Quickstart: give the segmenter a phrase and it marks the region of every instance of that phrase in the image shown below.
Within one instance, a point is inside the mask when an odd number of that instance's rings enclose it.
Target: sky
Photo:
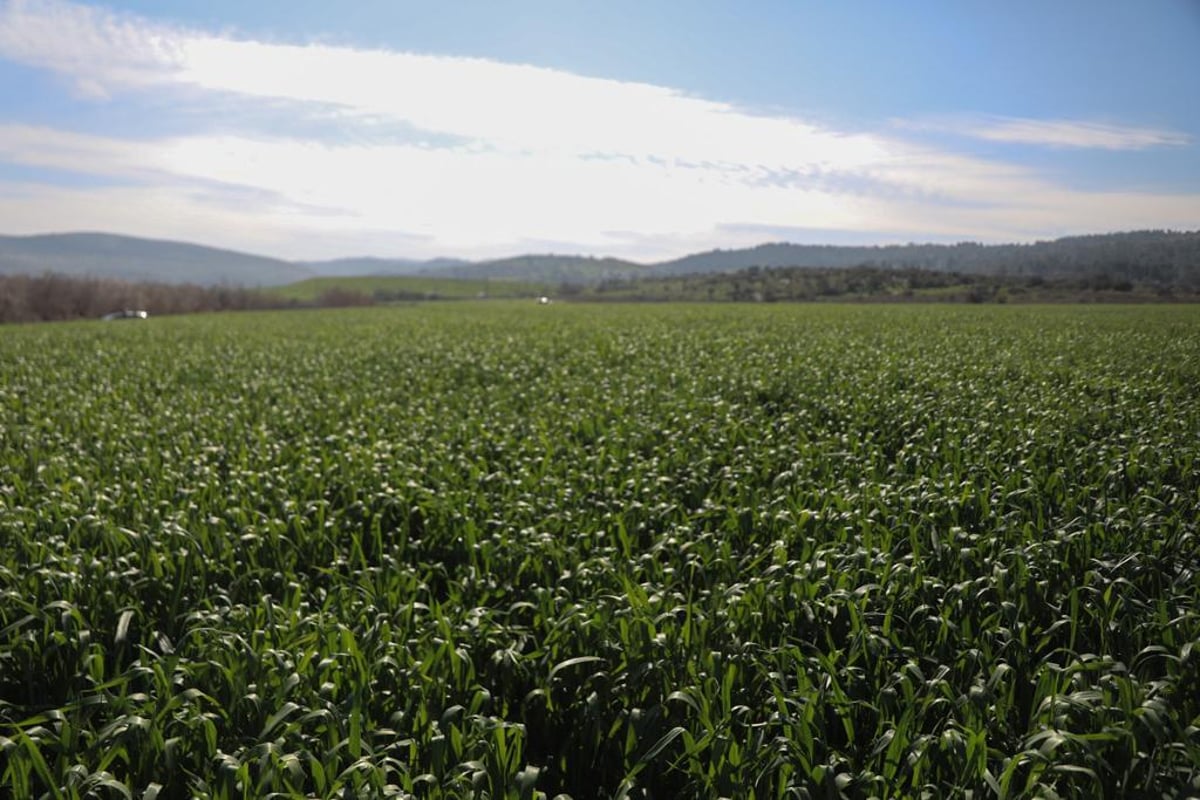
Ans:
[[[733,0],[471,0],[439,2],[297,0],[73,3],[60,0],[0,0],[0,234],[98,231],[195,242],[295,260],[357,256],[490,258],[531,252],[608,255],[649,262],[705,250],[783,241],[802,243],[1019,242],[1127,229],[1200,229],[1200,0],[945,2]]]

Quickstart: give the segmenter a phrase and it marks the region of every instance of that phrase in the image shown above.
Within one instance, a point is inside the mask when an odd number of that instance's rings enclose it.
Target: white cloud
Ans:
[[[712,165],[745,165],[766,168],[797,164],[828,169],[860,166],[887,157],[883,142],[869,135],[825,131],[795,119],[749,115],[727,104],[691,97],[666,87],[585,77],[550,69],[478,59],[311,45],[285,45],[233,39],[160,27],[63,2],[10,2],[0,20],[0,55],[71,77],[95,94],[173,83],[256,97],[285,99],[341,108],[348,114],[399,120],[429,131],[475,140],[487,147],[539,153],[616,154],[636,158],[665,158]]]
[[[941,131],[963,136],[992,141],[1066,148],[1115,150],[1141,150],[1156,147],[1179,146],[1190,144],[1191,139],[1187,134],[1172,130],[1121,125],[1083,120],[1037,119],[997,116],[961,116],[921,120],[894,120],[896,126],[912,130]]]
[[[685,162],[770,169],[795,164],[826,168],[853,168],[887,158],[885,143],[869,135],[846,135],[822,130],[794,119],[751,116],[723,103],[696,98],[659,86],[584,77],[548,69],[485,60],[345,49],[315,45],[302,47],[199,38],[186,42],[181,79],[209,89],[343,106],[349,112],[395,118],[421,128],[486,143],[487,147],[526,152],[579,155],[616,154],[635,159],[662,158]]]
[[[1151,226],[1191,227],[1196,219],[1197,197],[1067,192],[1024,167],[950,153],[893,136],[832,130],[786,116],[764,116],[660,86],[584,77],[550,69],[485,60],[327,46],[266,43],[179,29],[61,2],[16,1],[0,8],[0,56],[55,72],[92,98],[120,102],[125,94],[150,92],[173,103],[200,96],[207,107],[224,109],[220,127],[174,136],[123,138],[0,123],[0,161],[101,177],[115,186],[32,190],[28,185],[0,200],[0,217],[9,231],[92,228],[188,238],[299,257],[374,251],[384,255],[486,255],[518,252],[539,241],[567,243],[576,250],[652,258],[703,248],[757,243],[729,233],[777,228],[867,232],[904,238],[1024,239],[1056,232]],[[993,118],[971,135],[1082,139],[1080,124]],[[337,120],[336,135],[298,134],[245,112],[247,100],[283,104],[301,122]],[[1093,141],[1136,141],[1134,128],[1092,131]],[[389,125],[409,133],[387,136]]]
[[[317,228],[400,228],[423,233],[443,247],[480,248],[520,238],[573,241],[589,248],[603,248],[612,238],[606,231],[635,230],[666,236],[673,232],[698,233],[720,226],[732,207],[746,218],[777,224],[808,218],[830,227],[853,227],[857,220],[852,196],[726,181],[711,170],[569,157],[562,155],[424,148],[411,145],[357,145],[207,136],[127,141],[18,126],[0,126],[0,156],[12,162],[113,177],[162,176],[162,181],[252,187]],[[245,212],[264,213],[261,203]]]
[[[50,0],[10,0],[0,12],[0,55],[14,61],[51,70],[70,79],[81,94],[102,99],[115,87],[145,86],[164,81],[179,56],[177,35],[167,29],[156,29],[136,18],[122,18],[103,10]]]

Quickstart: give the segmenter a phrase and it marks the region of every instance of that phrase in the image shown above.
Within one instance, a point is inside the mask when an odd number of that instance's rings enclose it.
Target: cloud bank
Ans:
[[[580,251],[656,259],[706,247],[754,244],[752,231],[772,228],[861,233],[874,237],[1013,240],[1084,231],[1141,227],[1187,227],[1200,217],[1200,196],[1069,191],[1028,168],[947,151],[910,137],[829,129],[786,115],[764,115],[662,86],[589,77],[529,65],[319,44],[274,43],[177,28],[68,3],[15,0],[0,10],[0,57],[55,74],[84,102],[119,104],[150,96],[224,111],[182,135],[132,137],[17,123],[0,124],[0,163],[101,178],[103,186],[0,185],[0,215],[12,232],[93,228],[194,239],[300,257],[372,252],[388,255],[492,255],[520,252],[542,242],[570,243]],[[1113,150],[1185,144],[1187,138],[1167,132],[1065,121],[991,118],[958,128],[969,136],[1006,142]],[[290,120],[252,113],[255,104],[281,104]]]

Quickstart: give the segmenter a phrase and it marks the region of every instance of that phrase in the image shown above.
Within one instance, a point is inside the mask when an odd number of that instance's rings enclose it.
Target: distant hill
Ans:
[[[1069,237],[1027,244],[986,245],[977,243],[862,246],[805,245],[775,242],[744,249],[711,251],[647,265],[618,259],[560,255],[531,255],[438,268],[426,267],[420,274],[460,278],[491,278],[573,284],[584,286],[608,281],[732,272],[756,267],[842,269],[858,267],[898,270],[925,270],[976,275],[1081,279],[1099,276],[1167,287],[1200,288],[1200,232],[1142,231]]]
[[[651,267],[658,276],[729,272],[754,267],[809,267],[832,268],[856,266],[882,257],[883,253],[904,250],[896,247],[837,246],[823,245],[802,245],[786,243],[771,243],[746,249],[726,250],[721,249],[690,255],[677,259],[656,263]]]
[[[411,276],[466,266],[472,263],[463,259],[439,258],[425,260],[367,257],[355,257],[330,260],[298,262],[318,276],[328,277],[389,276]]]
[[[608,279],[624,279],[648,275],[651,268],[644,265],[618,259],[562,255],[528,255],[502,259],[471,263],[443,268],[425,270],[423,274],[457,278],[482,279],[490,278],[561,283],[594,283]]]
[[[197,245],[94,233],[77,233],[19,237],[0,236],[0,275],[45,273],[204,285],[281,286],[313,277],[414,276],[429,278],[521,281],[543,284],[585,286],[647,278],[731,272],[752,268],[838,268],[865,267],[889,270],[918,269],[971,275],[1080,279],[1098,277],[1157,287],[1200,288],[1200,232],[1140,231],[1064,238],[1028,244],[985,245],[976,243],[863,246],[803,245],[777,242],[739,250],[716,250],[649,265],[619,259],[571,255],[528,255],[477,262],[449,258],[422,260],[365,257],[305,262],[292,262]]]
[[[1152,283],[1164,286],[1200,287],[1200,232],[1140,231],[1063,238],[1029,244],[986,245],[968,242],[950,245],[926,244],[871,246],[837,246],[776,243],[738,250],[715,250],[652,265],[651,273],[660,276],[729,272],[754,267],[770,268],[785,267],[842,268],[862,266],[889,269],[919,269],[978,275],[1060,278],[1076,278],[1103,275],[1116,279]]]
[[[311,276],[312,272],[304,266],[287,261],[198,245],[99,233],[65,233],[22,237],[0,236],[0,274],[23,274],[38,275],[51,272],[64,275],[112,278],[138,282],[187,283],[200,285],[267,286],[291,283]]]

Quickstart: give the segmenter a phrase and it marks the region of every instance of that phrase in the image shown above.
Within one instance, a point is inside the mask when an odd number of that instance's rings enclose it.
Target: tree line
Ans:
[[[1200,290],[1177,287],[1166,287],[1151,281],[1137,281],[1107,273],[1070,277],[1044,277],[1040,275],[983,275],[910,268],[883,268],[874,265],[842,268],[782,267],[770,268],[752,267],[734,272],[626,280],[612,279],[591,287],[562,285],[558,294],[565,299],[608,301],[693,302],[818,302],[822,301],[891,302],[1194,302],[1200,299]]]
[[[98,319],[107,314],[128,310],[145,310],[152,315],[161,315],[224,311],[261,310],[315,306],[325,307],[372,304],[373,299],[360,293],[333,288],[309,303],[279,297],[263,290],[234,287],[132,282],[109,278],[77,277],[50,273],[36,276],[24,275],[0,275],[0,323],[21,323],[81,319]]]

